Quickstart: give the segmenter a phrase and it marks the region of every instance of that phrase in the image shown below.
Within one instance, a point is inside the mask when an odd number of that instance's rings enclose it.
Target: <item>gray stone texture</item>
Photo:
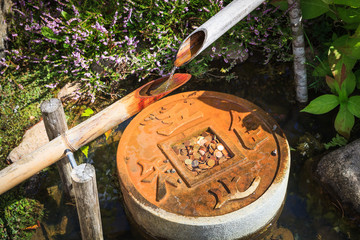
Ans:
[[[318,165],[316,170],[319,176],[321,182],[330,187],[331,192],[335,194],[344,203],[350,203],[359,214],[360,212],[360,139],[357,140],[322,157]]]

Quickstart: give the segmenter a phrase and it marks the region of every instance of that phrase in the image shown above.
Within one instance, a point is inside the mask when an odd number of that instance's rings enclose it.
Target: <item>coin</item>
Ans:
[[[217,148],[219,151],[223,151],[224,150],[224,146],[222,144],[218,144],[217,147]]]
[[[219,158],[223,157],[223,155],[221,151],[217,150],[216,149],[214,153],[217,158]]]
[[[207,161],[207,165],[210,167],[213,167],[214,166],[216,162],[212,159],[210,159]]]
[[[187,165],[191,165],[192,164],[192,160],[188,158],[185,160],[185,164]]]
[[[194,168],[198,167],[199,163],[199,161],[197,160],[193,160],[191,164],[192,167]]]

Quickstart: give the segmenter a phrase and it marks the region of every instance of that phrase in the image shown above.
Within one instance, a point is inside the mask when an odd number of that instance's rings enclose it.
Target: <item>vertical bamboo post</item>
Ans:
[[[292,44],[294,59],[294,70],[296,89],[296,95],[297,99],[300,103],[304,103],[308,101],[307,75],[305,61],[306,63],[305,52],[305,45],[301,19],[302,19],[302,15],[300,5],[300,0],[287,0],[290,8],[289,13],[292,30],[292,35],[293,37]]]
[[[75,197],[82,238],[84,240],[90,239],[95,240],[103,240],[103,235],[100,210],[97,187],[96,180],[95,168],[90,164],[86,163],[75,167],[72,171],[71,178],[72,176],[72,181],[75,192]]]
[[[47,134],[50,141],[64,133],[68,130],[66,119],[64,111],[62,104],[60,100],[55,98],[51,99],[43,102],[40,107],[42,114],[43,119]],[[74,191],[72,190],[71,175],[71,166],[69,162],[66,158],[62,158],[62,159],[56,162],[60,176],[63,186],[64,192],[67,197],[74,198]]]

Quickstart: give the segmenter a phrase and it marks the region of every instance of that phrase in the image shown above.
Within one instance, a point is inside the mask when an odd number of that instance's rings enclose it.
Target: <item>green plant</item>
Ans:
[[[351,72],[346,72],[345,64],[340,61],[342,64],[341,72],[338,72],[337,64],[334,65],[333,70],[333,74],[334,78],[326,76],[326,82],[334,94],[326,94],[322,95],[311,101],[309,105],[300,111],[315,114],[323,114],[328,112],[332,110],[340,104],[340,107],[337,115],[335,121],[335,127],[336,131],[348,139],[350,136],[350,132],[353,126],[354,126],[355,118],[354,116],[360,118],[360,96],[350,96],[353,91],[354,91],[356,83],[354,74]]]
[[[44,214],[43,205],[38,201],[34,199],[25,198],[23,194],[23,187],[16,187],[4,193],[0,197],[0,239],[19,239],[23,240],[30,239],[34,232],[35,231],[28,229],[37,224],[37,221],[41,221]]]
[[[0,216],[0,239],[8,239],[8,234],[6,230],[6,228],[4,222]]]
[[[301,111],[316,114],[323,114],[330,111],[339,105],[339,110],[336,117],[334,126],[336,131],[344,137],[349,138],[351,130],[354,127],[355,117],[360,118],[360,95],[351,96],[355,90],[356,86],[360,88],[359,70],[355,69],[360,59],[360,2],[348,0],[318,0],[312,1],[306,0],[302,2],[302,9],[304,18],[311,19],[319,16],[325,14],[336,23],[336,30],[333,34],[331,43],[325,43],[330,45],[327,56],[328,65],[323,63],[327,61],[319,59],[320,64],[314,68],[313,76],[325,77],[326,83],[333,94],[325,94],[315,99],[305,108]],[[334,77],[328,76],[330,72]]]
[[[343,137],[338,134],[336,134],[336,136],[331,139],[333,140],[329,141],[331,142],[325,143],[324,144],[325,149],[328,149],[332,147],[335,147],[340,146],[338,147],[344,146],[346,145],[348,141]]]
[[[43,206],[35,200],[31,199],[24,198],[7,206],[4,210],[4,217],[7,223],[7,227],[12,240],[20,239],[18,240],[28,239],[32,236],[32,232],[28,231],[23,231],[28,227],[36,224],[37,220],[41,219],[43,215]]]

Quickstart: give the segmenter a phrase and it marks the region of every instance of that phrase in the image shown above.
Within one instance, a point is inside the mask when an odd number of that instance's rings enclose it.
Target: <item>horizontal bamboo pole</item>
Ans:
[[[81,123],[75,127],[67,131],[62,135],[57,137],[33,152],[21,158],[21,159],[0,171],[0,194],[4,193],[40,171],[56,162],[64,156],[64,150],[69,149],[75,151],[121,123],[137,113],[147,106],[161,98],[187,82],[192,76],[188,74],[175,74],[168,85],[171,86],[162,93],[153,96],[148,94],[151,90],[153,90],[160,86],[169,77],[165,77],[148,83],[129,94],[87,120]]]

